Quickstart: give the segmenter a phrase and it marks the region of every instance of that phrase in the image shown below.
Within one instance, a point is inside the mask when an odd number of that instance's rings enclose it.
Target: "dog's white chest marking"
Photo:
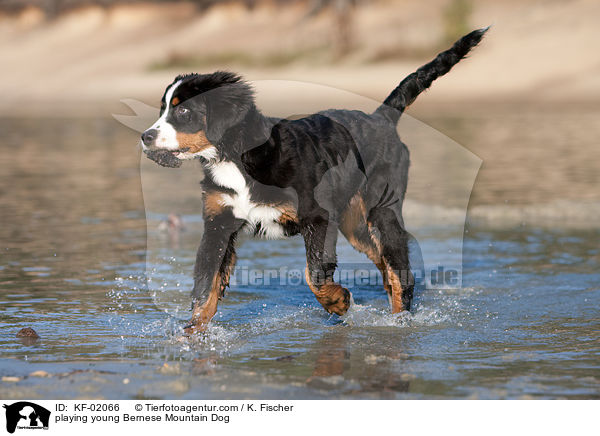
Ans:
[[[260,223],[260,230],[259,234],[268,238],[279,238],[284,236],[283,227],[277,222],[281,215],[281,211],[273,207],[256,203],[251,200],[250,191],[242,174],[236,165],[232,162],[225,161],[213,164],[209,169],[215,183],[219,185],[234,190],[235,194],[223,194],[221,200],[223,205],[231,207],[233,213],[236,218],[243,219],[251,224],[249,231],[253,232]]]

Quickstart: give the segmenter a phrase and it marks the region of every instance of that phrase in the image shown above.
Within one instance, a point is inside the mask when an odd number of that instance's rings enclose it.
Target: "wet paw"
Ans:
[[[193,323],[188,325],[184,327],[183,332],[184,330],[184,335],[189,336],[193,336],[193,335],[205,332],[209,324],[205,323],[199,322],[197,323]]]
[[[322,286],[318,295],[317,298],[327,312],[339,315],[344,315],[349,309],[351,301],[351,294],[347,289],[338,284],[328,284]]]

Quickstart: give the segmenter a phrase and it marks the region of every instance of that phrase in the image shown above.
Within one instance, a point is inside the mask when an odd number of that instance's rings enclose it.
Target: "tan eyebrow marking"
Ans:
[[[180,103],[180,101],[178,97],[174,97],[171,101],[171,104],[173,107]]]

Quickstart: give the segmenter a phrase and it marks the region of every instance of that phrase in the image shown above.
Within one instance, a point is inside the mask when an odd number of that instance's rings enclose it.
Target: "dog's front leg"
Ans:
[[[193,310],[191,324],[184,330],[188,333],[204,330],[217,311],[217,305],[229,283],[229,278],[234,266],[236,258],[235,253],[235,241],[237,233],[243,223],[241,220],[234,218],[232,211],[228,209],[217,215],[206,217],[203,238],[197,253],[194,274],[194,287],[192,292]]]
[[[339,284],[334,282],[333,277],[337,264],[336,255],[337,225],[323,217],[319,216],[310,219],[306,219],[301,222],[301,232],[304,238],[307,258],[307,266],[305,272],[307,283],[317,299],[327,312],[342,315],[346,313],[350,305],[351,297],[350,292]]]

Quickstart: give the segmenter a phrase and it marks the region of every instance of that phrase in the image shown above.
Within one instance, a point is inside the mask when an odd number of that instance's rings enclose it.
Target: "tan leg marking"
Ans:
[[[229,265],[226,268],[221,278],[221,289],[220,297],[221,299],[225,292],[225,290],[229,285],[230,277],[234,269],[237,260],[237,256],[234,252],[231,257]]]
[[[382,263],[381,254],[381,246],[374,238],[372,233],[369,228],[370,237],[371,241],[364,241],[359,239],[356,232],[361,229],[368,228],[366,208],[364,201],[360,194],[356,194],[350,201],[348,207],[342,216],[340,229],[345,236],[354,248],[367,255],[372,262],[378,266]]]
[[[384,287],[388,295],[391,305],[392,313],[397,313],[405,310],[402,300],[403,289],[401,280],[397,272],[393,270],[385,260],[382,255],[383,250],[381,242],[377,234],[371,225],[367,221],[367,213],[364,201],[358,193],[351,200],[347,209],[342,216],[341,231],[355,249],[367,255],[380,271],[382,275]],[[369,240],[362,240],[357,237],[358,229],[368,228]]]
[[[392,313],[397,313],[401,312],[405,310],[402,300],[402,296],[403,292],[402,282],[396,271],[391,268],[387,262],[385,262],[385,268],[387,277],[388,285],[391,289],[391,293],[389,290],[387,295],[390,295],[390,299],[392,308]]]
[[[395,271],[386,259],[381,256],[381,263],[375,263],[381,272],[384,279],[384,288],[388,294],[393,313],[398,313],[407,310],[402,301],[402,296],[404,293],[403,281],[405,283],[412,279],[412,273],[409,271],[403,272]],[[370,225],[369,225],[371,237],[380,252],[382,252],[381,243]],[[397,274],[399,273],[403,275],[406,274],[406,277],[401,277]]]
[[[195,303],[192,314],[191,325],[184,331],[189,334],[205,331],[211,319],[213,318],[217,311],[218,302],[223,297],[225,290],[229,285],[230,277],[235,265],[237,255],[233,254],[230,261],[223,274],[217,273],[213,279],[212,286],[207,300],[204,304]]]
[[[293,205],[289,204],[282,204],[284,205],[274,206],[282,213],[278,220],[279,224],[284,225],[288,222],[292,221],[293,222],[298,223],[297,210]]]
[[[308,265],[305,269],[305,277],[309,287],[320,303],[328,313],[334,313],[338,315],[343,315],[348,311],[350,304],[350,292],[335,282],[329,282],[324,284],[319,287],[314,284],[311,279]]]
[[[218,191],[204,191],[203,195],[204,215],[209,217],[218,215],[222,213],[225,207],[222,203],[222,193]]]
[[[185,329],[185,333],[191,334],[199,332],[205,331],[212,317],[216,314],[218,302],[220,298],[220,285],[221,279],[220,274],[216,274],[213,280],[213,282],[209,296],[205,303],[201,304],[198,302],[194,303],[191,322],[191,325]]]

